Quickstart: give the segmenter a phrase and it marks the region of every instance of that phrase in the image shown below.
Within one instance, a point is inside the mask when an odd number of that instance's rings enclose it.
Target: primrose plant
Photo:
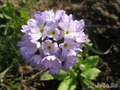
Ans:
[[[84,32],[84,20],[73,20],[73,18],[72,14],[68,15],[66,13],[64,10],[59,10],[54,13],[53,9],[48,11],[47,10],[43,12],[39,12],[35,14],[35,17],[28,20],[27,25],[23,25],[21,30],[24,34],[23,38],[22,36],[22,41],[17,44],[20,48],[20,54],[21,54],[23,58],[27,60],[27,63],[30,63],[30,66],[34,67],[36,71],[37,70],[42,70],[47,69],[49,70],[49,74],[52,74],[52,77],[57,78],[55,79],[63,80],[58,88],[58,90],[68,90],[74,90],[80,81],[82,86],[88,90],[92,88],[93,87],[88,87],[88,84],[92,85],[94,84],[87,79],[95,79],[98,74],[100,72],[98,69],[94,68],[88,68],[91,67],[98,62],[98,57],[89,57],[85,60],[83,62],[82,47],[82,43],[85,42],[87,37]],[[79,77],[79,82],[78,80]]]

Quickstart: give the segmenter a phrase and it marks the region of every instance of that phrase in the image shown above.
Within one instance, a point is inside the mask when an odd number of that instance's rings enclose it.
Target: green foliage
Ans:
[[[118,84],[118,88],[120,88],[120,79],[116,81],[116,84]]]
[[[94,44],[96,48],[95,50],[92,46],[93,45],[90,41],[90,39],[86,39],[88,40],[84,43],[83,42],[83,46],[87,49],[85,49],[84,53],[87,53],[89,50],[96,54],[101,55],[108,54],[112,47],[112,45],[107,49],[109,50],[107,50],[104,52],[103,52],[100,50],[99,49],[97,44],[95,40],[94,39]],[[97,50],[96,51],[96,49],[97,49]]]
[[[74,90],[76,87],[77,82],[76,78],[68,76],[69,77],[64,78],[64,79],[60,84],[58,88],[58,90]]]
[[[99,69],[95,68],[91,68],[83,70],[81,74],[80,75],[85,78],[87,79],[91,79],[91,80],[96,78],[101,71]]]
[[[6,66],[8,66],[14,62],[15,62],[19,61],[17,59],[19,55],[18,52],[18,47],[16,45],[19,40],[20,40],[21,32],[20,33],[21,25],[25,22],[23,21],[27,21],[28,18],[24,8],[20,9],[20,11],[17,9],[15,9],[14,5],[9,1],[0,8],[1,16],[0,20],[2,21],[0,27],[0,33],[1,31],[0,38],[0,48],[1,46],[0,55],[0,65],[1,63],[0,67],[0,71],[4,70]],[[10,53],[11,52],[13,53]]]
[[[90,56],[86,58],[83,63],[86,67],[90,67],[94,66],[98,64],[99,58],[98,56]]]
[[[45,81],[49,80],[53,80],[54,79],[52,75],[48,73],[48,71],[44,72],[43,74],[40,78],[40,80]]]
[[[58,75],[54,74],[52,75],[55,79],[62,80],[67,77],[67,72],[66,72],[62,70],[60,70],[60,73]]]
[[[97,86],[92,82],[90,80],[86,79],[85,78],[80,76],[80,78],[79,76],[80,82],[81,84],[84,89],[85,90],[104,90],[102,89]]]
[[[10,88],[10,90],[16,90],[20,88],[20,86],[21,76],[20,78],[18,77],[8,78],[4,78],[5,76],[10,77],[8,76],[13,75],[13,77],[16,72],[17,74],[18,69],[18,65],[19,61],[18,58],[20,58],[18,49],[17,44],[17,43],[21,38],[22,33],[20,32],[21,26],[22,24],[27,23],[25,22],[29,19],[28,18],[26,11],[24,7],[19,9],[16,9],[14,5],[15,4],[11,4],[13,3],[9,1],[7,3],[0,7],[0,21],[1,19],[0,26],[0,82],[2,82],[9,86]]]

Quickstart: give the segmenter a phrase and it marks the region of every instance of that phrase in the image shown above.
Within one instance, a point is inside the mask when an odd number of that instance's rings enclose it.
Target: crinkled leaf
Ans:
[[[66,72],[62,70],[60,70],[60,73],[56,75],[56,74],[51,75],[56,79],[59,80],[62,80],[66,78],[67,76],[67,72]]]
[[[81,76],[82,76],[87,79],[94,79],[98,76],[101,71],[99,69],[95,68],[88,68],[90,69],[86,69],[82,71]]]
[[[99,60],[99,57],[97,56],[90,56],[86,58],[83,63],[86,67],[91,67],[97,64]]]
[[[71,77],[67,77],[69,78],[64,79],[60,84],[58,88],[58,90],[74,90],[76,87],[77,83],[76,78]]]

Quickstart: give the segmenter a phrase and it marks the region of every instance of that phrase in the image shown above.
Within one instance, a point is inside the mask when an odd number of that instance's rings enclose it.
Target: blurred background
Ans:
[[[19,49],[17,46],[17,42],[21,40],[22,35],[23,35],[21,31],[21,26],[27,23],[27,19],[34,18],[34,14],[38,11],[43,12],[41,11],[53,9],[55,11],[61,9],[66,10],[67,15],[68,14],[73,14],[74,19],[81,20],[79,19],[84,19],[86,24],[85,28],[85,32],[88,36],[92,43],[94,48],[102,52],[104,52],[110,48],[110,50],[107,54],[102,55],[98,55],[100,59],[99,64],[96,66],[102,71],[100,74],[97,78],[97,79],[93,80],[94,83],[100,82],[108,83],[106,84],[116,83],[119,78],[120,80],[120,0],[8,0],[0,0],[0,86],[1,90],[56,90],[60,83],[61,82],[55,79],[46,80],[41,80],[42,74],[46,71],[40,72],[36,71],[31,67],[27,64],[25,62],[19,54]],[[91,51],[84,56],[87,57],[91,55],[97,55]],[[77,86],[75,90],[81,90],[81,87]],[[117,89],[103,89],[106,90],[119,90]],[[111,47],[112,44],[112,48],[109,47]]]

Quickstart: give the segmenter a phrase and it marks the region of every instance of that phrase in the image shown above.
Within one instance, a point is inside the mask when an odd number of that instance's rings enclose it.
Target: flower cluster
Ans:
[[[69,15],[68,16],[64,10],[59,10],[54,13],[53,10],[49,10],[48,12],[47,10],[43,12],[39,12],[35,14],[35,18],[28,20],[27,25],[23,25],[21,31],[25,34],[22,38],[22,42],[18,42],[18,46],[20,47],[20,53],[24,59],[26,59],[28,63],[36,69],[34,70],[42,70],[47,68],[49,69],[49,73],[54,74],[58,74],[60,70],[68,71],[69,70],[77,63],[77,58],[81,56],[77,53],[82,51],[82,43],[85,42],[86,38],[86,36],[83,31],[84,24],[84,20],[76,21],[78,20],[73,20],[73,18],[71,14]]]

